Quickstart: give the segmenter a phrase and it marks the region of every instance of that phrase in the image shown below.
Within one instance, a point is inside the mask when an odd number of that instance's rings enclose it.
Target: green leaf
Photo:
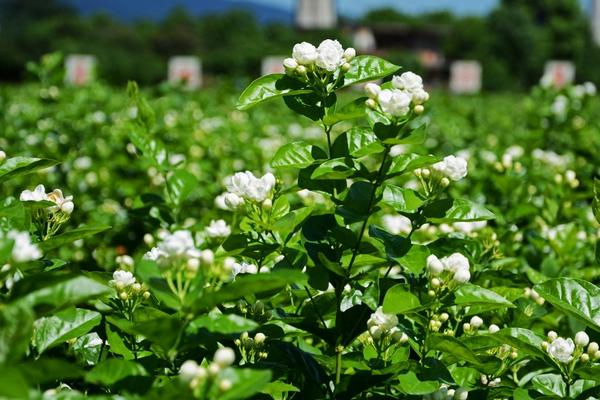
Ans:
[[[113,359],[107,359],[97,365],[90,371],[86,375],[85,380],[90,383],[107,386],[111,386],[121,380],[130,376],[146,376],[148,375],[144,367],[136,362],[128,360]]]
[[[244,332],[245,331],[251,331],[257,328],[258,324],[253,321],[234,314],[220,314],[216,315],[204,315],[194,320],[190,323],[190,327],[195,329],[204,328],[210,331],[226,335]]]
[[[415,170],[415,169],[424,167],[432,164],[439,161],[439,157],[431,155],[422,155],[414,153],[405,154],[399,155],[393,158],[392,162],[388,171],[388,176],[392,177],[398,175]]]
[[[438,223],[443,222],[472,221],[489,220],[495,218],[494,214],[483,206],[463,199],[442,199],[433,202],[424,208],[424,215],[434,222]]]
[[[325,180],[338,179],[344,179],[354,174],[355,172],[351,165],[348,165],[346,158],[333,158],[335,159],[328,160],[324,162],[315,169],[312,173],[310,178],[313,179]]]
[[[546,281],[535,286],[534,289],[547,301],[560,311],[574,317],[593,329],[600,331],[600,288],[593,284],[583,280],[568,278],[559,278]]]
[[[594,181],[594,197],[592,203],[592,209],[595,217],[598,222],[600,223],[600,179],[595,178]]]
[[[5,399],[27,399],[31,398],[28,385],[22,373],[16,368],[13,366],[9,365],[4,367],[0,367],[0,398]]]
[[[286,144],[279,149],[271,161],[271,166],[274,168],[304,168],[310,165],[315,161],[312,154],[312,150],[313,146],[305,142],[299,141]]]
[[[357,56],[350,61],[350,69],[344,74],[344,82],[342,87],[346,87],[354,84],[379,79],[385,77],[394,73],[400,69],[400,67],[376,56],[366,56]]]
[[[410,239],[398,235],[394,235],[377,226],[371,225],[369,228],[369,235],[382,241],[385,247],[387,256],[392,259],[396,259],[402,257],[407,254],[410,249],[411,245]]]
[[[477,365],[481,364],[481,362],[473,352],[465,345],[457,339],[446,335],[434,333],[428,336],[427,341],[427,349],[432,350],[437,350],[451,355],[462,361],[466,361],[472,364]]]
[[[180,206],[198,185],[198,181],[194,175],[183,169],[179,169],[174,171],[172,175],[168,177],[167,184],[169,188],[170,198],[173,202],[175,206]]]
[[[415,212],[423,205],[424,201],[419,193],[411,189],[401,187],[393,185],[386,185],[383,192],[382,202],[392,207],[397,211],[410,213]]]
[[[505,328],[495,333],[486,335],[491,339],[497,342],[499,347],[500,346],[507,344],[519,350],[520,353],[542,360],[549,360],[548,356],[542,349],[542,342],[545,340],[530,330],[523,328]]]
[[[237,300],[249,295],[254,295],[282,288],[290,284],[296,284],[301,285],[306,283],[306,276],[299,271],[282,269],[268,273],[261,273],[250,275],[238,276],[234,282],[224,285],[219,289],[207,290],[201,298],[195,301],[192,306],[196,309],[210,309],[216,305],[231,301]]]
[[[351,156],[357,157],[363,157],[370,154],[381,153],[384,149],[384,147],[375,134],[367,128],[359,127],[353,127],[345,133],[347,142],[348,151]]]
[[[83,226],[52,237],[45,241],[37,244],[44,253],[50,250],[75,242],[75,241],[89,237],[105,231],[111,229],[111,226],[101,225],[94,226]]]
[[[371,197],[373,193],[373,183],[359,181],[353,183],[348,192],[348,194],[343,204],[336,209],[336,214],[341,215],[344,219],[346,223],[351,223],[364,220],[370,215],[370,209],[373,206]]]
[[[426,246],[422,245],[417,245],[413,244],[409,250],[406,255],[396,259],[399,264],[410,272],[416,275],[421,273],[425,267],[427,258],[430,254],[429,250]]]
[[[275,399],[282,399],[288,398],[284,396],[285,393],[294,392],[299,392],[300,390],[296,387],[282,381],[274,381],[266,385],[261,391],[261,393],[269,395]]]
[[[238,100],[237,107],[240,110],[246,110],[256,105],[265,101],[283,96],[311,93],[311,90],[303,88],[303,83],[283,74],[272,74],[260,77],[254,81],[243,91]]]
[[[49,383],[55,381],[63,381],[69,379],[79,378],[84,375],[84,370],[78,366],[61,359],[45,358],[39,358],[34,361],[30,361],[20,364],[18,367],[30,385],[38,385],[42,383]]]
[[[503,307],[515,308],[514,304],[502,296],[492,291],[473,284],[466,283],[468,284],[461,285],[454,293],[454,299],[453,304],[461,306],[491,306],[492,308]]]
[[[432,393],[438,390],[440,384],[436,381],[422,381],[417,377],[415,373],[411,371],[405,374],[398,375],[398,379],[399,383],[398,388],[404,393],[409,395],[420,396]]]
[[[217,385],[213,385],[208,398],[223,400],[233,400],[246,399],[263,390],[267,385],[271,379],[271,371],[267,370],[245,369],[239,369],[227,368],[219,374],[219,379],[228,379],[232,384],[232,388],[224,392],[220,391]]]
[[[0,164],[0,184],[10,179],[42,170],[53,166],[59,164],[58,161],[47,159],[23,157],[15,157],[6,160]]]
[[[360,97],[334,111],[334,113],[328,114],[324,117],[324,124],[331,126],[343,121],[360,118],[365,115],[365,105],[366,97]]]
[[[562,379],[561,375],[557,374],[541,374],[533,377],[532,381],[533,387],[543,394],[550,396],[558,396],[561,398],[566,398],[566,384]]]
[[[409,285],[403,284],[398,284],[393,286],[386,292],[383,303],[383,310],[385,313],[398,314],[406,314],[417,309],[422,305],[417,297],[411,293]]]
[[[101,314],[97,312],[83,309],[73,309],[75,308],[62,311],[50,317],[44,317],[37,321],[33,342],[39,354],[50,348],[63,343],[70,339],[79,337],[87,333],[101,321]]]
[[[69,274],[69,275],[62,274],[40,273],[30,278],[26,278],[18,282],[13,289],[13,304],[17,304],[26,305],[32,307],[44,305],[56,308],[62,308],[71,305],[75,305],[90,299],[97,298],[113,290],[108,285],[99,283],[85,276]]]
[[[33,326],[34,318],[32,310],[26,305],[8,305],[0,308],[0,365],[5,364],[13,363],[19,360],[28,350],[33,330]]]

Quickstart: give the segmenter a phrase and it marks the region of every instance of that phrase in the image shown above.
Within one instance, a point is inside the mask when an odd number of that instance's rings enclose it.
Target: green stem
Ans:
[[[339,346],[336,350],[337,354],[336,355],[336,375],[335,382],[337,386],[340,382],[341,378],[342,360],[342,353],[343,349]]]

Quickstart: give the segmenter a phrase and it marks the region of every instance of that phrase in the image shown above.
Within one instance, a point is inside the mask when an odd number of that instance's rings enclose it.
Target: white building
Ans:
[[[592,0],[591,25],[593,39],[596,45],[600,46],[600,0]]]
[[[337,26],[337,12],[335,0],[298,0],[296,12],[296,25],[302,29],[331,29]]]

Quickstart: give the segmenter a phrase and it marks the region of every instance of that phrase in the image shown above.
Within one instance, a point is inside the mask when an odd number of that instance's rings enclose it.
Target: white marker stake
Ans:
[[[283,60],[286,58],[282,56],[268,56],[263,59],[261,65],[261,74],[263,75],[272,74],[276,74],[285,73],[285,69],[283,65]]]
[[[481,64],[477,61],[467,60],[453,61],[450,67],[450,80],[449,87],[452,93],[459,94],[467,94],[476,93],[481,90],[481,77],[482,69]]]
[[[198,57],[190,56],[178,56],[170,58],[168,66],[168,81],[175,84],[182,84],[188,90],[200,88],[202,84],[202,73],[201,62]]]
[[[544,77],[541,79],[545,82],[550,83],[557,88],[561,88],[574,82],[575,78],[575,67],[574,63],[570,61],[560,60],[551,60],[546,63],[544,73]]]
[[[79,86],[87,84],[93,80],[96,61],[95,56],[87,55],[74,54],[66,57],[65,62],[65,68],[66,72],[65,77],[65,81],[69,84]]]

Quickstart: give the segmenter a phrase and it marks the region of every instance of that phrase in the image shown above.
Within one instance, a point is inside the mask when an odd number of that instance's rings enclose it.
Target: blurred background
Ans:
[[[174,56],[196,56],[200,60],[203,85],[210,85],[227,79],[242,85],[265,70],[265,57],[275,56],[274,60],[289,54],[293,44],[304,40],[316,43],[325,38],[338,38],[344,46],[355,46],[359,52],[382,55],[405,68],[423,74],[431,86],[447,86],[452,62],[458,60],[474,60],[480,63],[482,88],[486,90],[524,90],[539,82],[548,60],[566,60],[574,63],[577,81],[600,82],[600,0],[428,0],[412,1],[390,0],[54,0],[0,0],[0,82],[19,82],[31,75],[25,65],[46,53],[59,51],[63,54],[85,54],[94,56],[95,76],[105,82],[118,85],[133,79],[146,86],[167,80],[169,59]]]

